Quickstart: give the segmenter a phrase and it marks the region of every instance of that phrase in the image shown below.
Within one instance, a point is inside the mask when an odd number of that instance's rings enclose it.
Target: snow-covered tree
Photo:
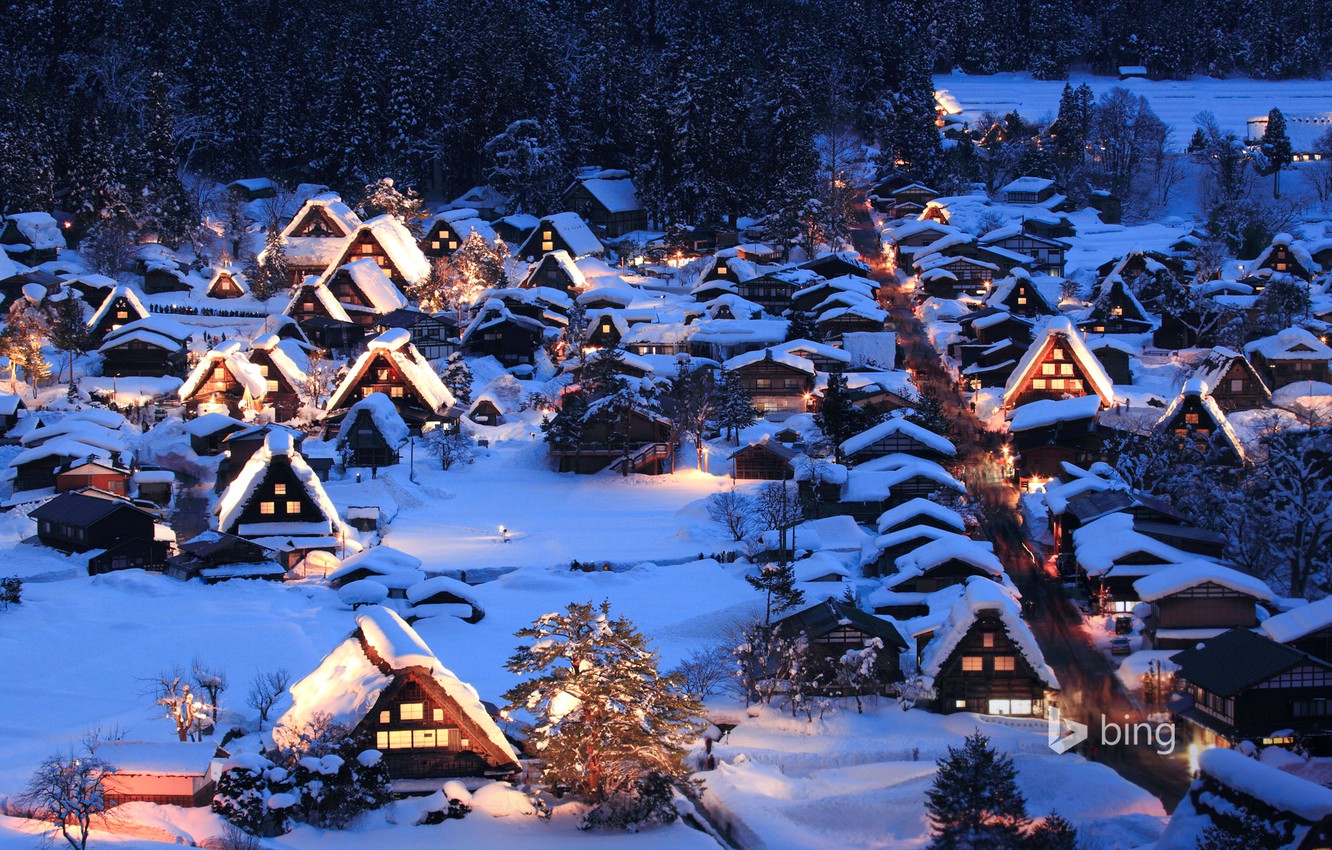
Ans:
[[[755,573],[745,575],[746,582],[765,595],[765,623],[771,623],[773,615],[799,606],[804,600],[803,591],[796,587],[794,568],[789,559],[784,559],[780,562],[757,565]]]
[[[714,382],[717,398],[715,404],[715,418],[718,425],[726,431],[728,440],[737,440],[739,431],[753,424],[761,414],[753,404],[751,396],[735,372],[722,371]]]
[[[419,237],[422,223],[427,216],[422,207],[422,198],[410,187],[400,187],[391,177],[383,177],[364,186],[362,201],[358,207],[363,216],[368,217],[384,214],[396,219],[415,235]]]
[[[1009,850],[1022,845],[1022,828],[1026,819],[1026,802],[1016,783],[1017,772],[1010,757],[995,751],[986,736],[977,732],[967,737],[960,748],[948,746],[948,754],[938,760],[935,778],[927,794],[926,806],[933,832],[929,850]]]
[[[246,277],[252,295],[261,300],[266,300],[288,289],[290,285],[290,268],[286,253],[286,247],[278,221],[274,219],[268,223],[265,235],[265,246],[260,256],[253,262],[246,265]]]
[[[942,402],[932,388],[927,386],[919,392],[911,410],[905,415],[905,419],[941,435],[947,435],[951,427],[951,423],[944,411]]]
[[[164,670],[146,682],[147,693],[161,710],[162,716],[171,721],[180,741],[202,740],[204,720],[211,713],[211,707],[205,700],[202,692],[179,666]]]
[[[1267,169],[1274,175],[1273,198],[1280,199],[1280,172],[1293,161],[1292,144],[1287,131],[1286,119],[1279,108],[1272,108],[1269,113],[1267,122],[1259,146],[1265,160]]]
[[[248,754],[225,767],[218,779],[211,807],[212,811],[249,834],[269,837],[284,834],[291,828],[290,811],[298,799],[292,792],[289,772],[257,754]]]
[[[578,452],[582,446],[588,410],[586,400],[580,392],[564,396],[559,411],[553,416],[543,416],[541,427],[545,440],[555,451],[575,451],[575,466],[579,458]]]
[[[467,465],[473,462],[476,452],[476,447],[473,439],[458,428],[434,428],[422,436],[425,450],[440,461],[442,470],[448,470],[455,466]]]
[[[93,819],[105,819],[113,803],[107,796],[107,781],[116,769],[90,752],[72,753],[48,756],[34,772],[21,799],[41,818],[49,824],[53,834],[58,833],[75,850],[86,848]]]
[[[163,71],[154,71],[149,76],[146,95],[144,135],[140,155],[146,179],[138,202],[140,218],[145,226],[156,231],[161,240],[169,244],[178,244],[192,239],[200,225],[200,211],[195,208],[179,174],[179,162],[176,152],[175,124],[167,79]]]
[[[0,354],[9,359],[11,386],[16,379],[16,370],[21,367],[35,397],[38,386],[50,377],[52,372],[50,364],[46,359],[43,348],[50,338],[49,318],[44,303],[28,298],[26,294],[12,303],[8,311],[5,326],[0,332]]]
[[[562,139],[553,123],[527,118],[511,122],[503,132],[490,139],[485,145],[487,183],[510,198],[511,212],[526,212],[540,215],[550,212],[564,187],[567,173],[564,163],[565,152]]]
[[[89,337],[81,303],[78,299],[67,296],[53,300],[49,303],[49,338],[52,345],[66,354],[66,364],[71,384],[74,380],[73,363],[75,358],[87,350]]]
[[[594,806],[586,821],[627,825],[645,821],[671,821],[675,816],[668,802],[673,788],[692,792],[682,760],[684,748],[698,732],[701,706],[683,691],[679,677],[659,674],[657,657],[644,636],[625,617],[612,618],[609,601],[596,606],[590,603],[572,603],[561,612],[546,614],[516,633],[523,641],[507,664],[509,671],[528,678],[504,694],[511,710],[525,711],[535,718],[529,742],[543,764],[542,782],[549,788],[571,790]]]
[[[470,404],[472,399],[473,377],[470,369],[460,352],[454,352],[449,356],[445,368],[441,374],[441,379],[446,387],[460,404]]]
[[[861,649],[849,648],[836,660],[833,681],[842,694],[848,694],[854,697],[858,713],[863,713],[863,695],[879,692],[883,685],[883,678],[878,663],[878,655],[883,649],[883,644],[880,638],[874,637],[866,641]]]
[[[1231,817],[1221,821],[1209,823],[1198,838],[1197,845],[1198,850],[1277,850],[1290,845],[1284,835],[1265,819],[1248,812],[1243,812],[1237,817]]]
[[[677,373],[667,396],[668,409],[672,422],[690,436],[695,444],[699,469],[704,467],[705,436],[709,422],[714,418],[716,399],[714,373],[708,368],[692,368],[688,360],[681,360],[677,366]]]
[[[841,444],[849,438],[873,426],[876,422],[874,415],[853,404],[849,395],[846,374],[840,371],[830,373],[823,399],[815,419],[825,438],[830,441],[837,462],[841,462]]]

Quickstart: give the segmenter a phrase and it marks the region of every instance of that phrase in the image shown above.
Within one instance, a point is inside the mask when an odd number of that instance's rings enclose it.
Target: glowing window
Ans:
[[[1064,351],[1058,348],[1054,348],[1051,353],[1051,359],[1058,361],[1064,360]]]
[[[275,393],[279,391],[279,382],[275,380],[268,380],[267,383],[267,391],[271,393]]]
[[[1056,363],[1044,363],[1042,366],[1042,374],[1047,375],[1056,375]]]
[[[962,670],[965,672],[979,672],[983,670],[983,658],[980,656],[964,656],[962,659]]]
[[[433,711],[433,720],[436,722],[443,722],[443,710],[440,708],[434,708]]]
[[[994,668],[996,671],[1011,672],[1015,670],[1015,658],[1012,656],[994,656]]]
[[[298,501],[286,501],[286,513],[291,514],[299,514],[301,511],[301,503]]]
[[[391,722],[391,712],[387,710],[380,711],[380,723],[385,724]]]
[[[421,720],[424,716],[424,703],[404,703],[400,705],[400,719],[405,720]]]
[[[261,502],[260,507],[260,511],[262,515],[271,515],[275,514],[275,503],[266,501],[267,502]]]
[[[286,495],[286,483],[278,483],[274,485],[274,491],[273,491],[275,495]]]
[[[1060,365],[1060,374],[1064,376],[1072,376],[1074,373],[1074,368],[1072,363],[1064,363]]]
[[[1054,390],[1063,390],[1065,387],[1065,381],[1059,378],[1055,378],[1050,381],[1050,388]]]
[[[388,732],[388,747],[391,749],[410,749],[412,745],[412,734],[411,730],[397,730]]]
[[[1037,378],[1033,380],[1033,388],[1038,390],[1042,390],[1046,389],[1047,382],[1045,379]]]
[[[993,647],[995,644],[995,636],[993,632],[985,632],[982,637],[982,642],[984,647]]]

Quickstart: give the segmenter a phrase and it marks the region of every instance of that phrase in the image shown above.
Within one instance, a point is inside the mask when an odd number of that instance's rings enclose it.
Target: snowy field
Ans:
[[[1155,113],[1174,130],[1176,144],[1186,143],[1194,128],[1193,117],[1203,110],[1214,112],[1222,128],[1246,138],[1248,118],[1265,116],[1272,107],[1279,107],[1289,117],[1332,112],[1332,86],[1320,80],[1289,80],[1277,81],[1196,77],[1183,81],[1152,81],[1138,77],[1122,81],[1115,77],[1072,74],[1068,82],[1076,86],[1086,82],[1097,98],[1117,86],[1146,97]],[[1055,116],[1065,81],[1037,81],[1028,74],[1004,73],[987,76],[971,76],[960,73],[934,76],[935,89],[949,92],[963,106],[962,118],[973,123],[985,112],[1006,113],[1014,109],[1031,121]]]

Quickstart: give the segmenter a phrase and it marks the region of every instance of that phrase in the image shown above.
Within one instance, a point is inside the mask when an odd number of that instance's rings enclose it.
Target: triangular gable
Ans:
[[[284,238],[329,238],[336,239],[348,237],[361,223],[359,218],[336,194],[326,194],[307,199],[280,234]]]
[[[1099,396],[1103,406],[1109,406],[1114,402],[1113,384],[1104,367],[1089,350],[1080,336],[1066,317],[1059,316],[1050,320],[1042,334],[1035,339],[1009,378],[1005,388],[1004,405],[1010,409],[1030,399],[1031,394],[1057,398],[1063,395],[1081,396],[1093,392]],[[1065,363],[1073,365],[1071,371],[1062,367]],[[1079,385],[1069,385],[1071,380],[1079,381]],[[1053,370],[1046,367],[1053,363]]]

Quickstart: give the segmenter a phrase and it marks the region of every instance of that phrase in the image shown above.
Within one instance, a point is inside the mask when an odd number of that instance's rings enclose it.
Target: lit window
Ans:
[[[400,705],[400,720],[420,720],[424,718],[424,703],[404,703]]]
[[[1065,380],[1058,378],[1050,380],[1050,388],[1053,390],[1063,390],[1065,387]]]
[[[260,511],[262,515],[273,515],[275,512],[275,502],[266,501],[265,502],[261,502]]]
[[[376,732],[376,747],[380,750],[388,749],[389,740],[389,736],[388,732],[381,732]]]
[[[434,240],[430,243],[433,250],[439,250],[441,244],[439,240]]]
[[[543,252],[550,252],[554,250],[553,246],[553,242],[549,241],[542,241],[542,248]]]
[[[388,732],[388,747],[391,749],[410,749],[412,742],[412,734],[411,730],[397,730]]]
[[[1020,297],[1017,299],[1017,303],[1019,306],[1027,304],[1027,297]]]
[[[1189,425],[1196,425],[1200,423],[1199,413],[1185,413],[1185,423]]]
[[[274,491],[273,491],[275,495],[286,495],[286,483],[278,483],[274,485]]]
[[[959,699],[955,701],[955,707],[961,709],[966,709],[966,703],[965,699]]]
[[[380,724],[386,724],[391,722],[391,712],[387,710],[380,711]]]
[[[983,646],[989,648],[995,646],[995,636],[993,632],[987,632],[983,634],[982,639]]]
[[[449,250],[453,250],[457,249],[458,245],[457,241],[450,240],[448,243]]]
[[[542,235],[542,239],[548,241],[553,239],[553,233],[549,230],[545,230]]]
[[[286,501],[286,514],[299,514],[301,511],[301,503],[298,501]]]
[[[460,747],[464,749],[468,748],[470,746],[470,742],[468,738],[462,737],[460,740]]]
[[[980,656],[964,656],[962,659],[962,670],[965,672],[978,672],[983,670],[983,658]]]
[[[1074,373],[1074,368],[1072,363],[1064,363],[1060,365],[1060,374],[1064,376],[1072,376]]]
[[[1047,375],[1056,375],[1056,363],[1044,363],[1042,366],[1042,374]]]
[[[390,398],[403,398],[403,388],[400,386],[394,386],[390,388]]]
[[[128,312],[124,310],[119,310],[116,314],[116,319],[128,319]]]
[[[755,381],[757,389],[770,389],[772,385],[771,379],[767,378],[759,378]]]
[[[1231,392],[1243,392],[1245,389],[1245,383],[1243,379],[1232,379],[1230,383],[1230,388]]]
[[[1058,348],[1054,348],[1051,353],[1051,359],[1058,361],[1065,359],[1063,350]]]
[[[1015,670],[1015,660],[1013,656],[994,656],[994,668],[996,671],[1011,672]]]
[[[1033,388],[1037,390],[1042,390],[1046,389],[1047,381],[1041,378],[1037,378],[1032,380]]]
[[[274,393],[279,392],[279,382],[275,380],[268,380],[267,383],[267,392]]]
[[[443,722],[443,710],[440,708],[434,708],[433,711],[433,720],[436,722]]]
[[[436,746],[436,730],[432,729],[413,730],[413,746],[417,748],[432,748]]]

